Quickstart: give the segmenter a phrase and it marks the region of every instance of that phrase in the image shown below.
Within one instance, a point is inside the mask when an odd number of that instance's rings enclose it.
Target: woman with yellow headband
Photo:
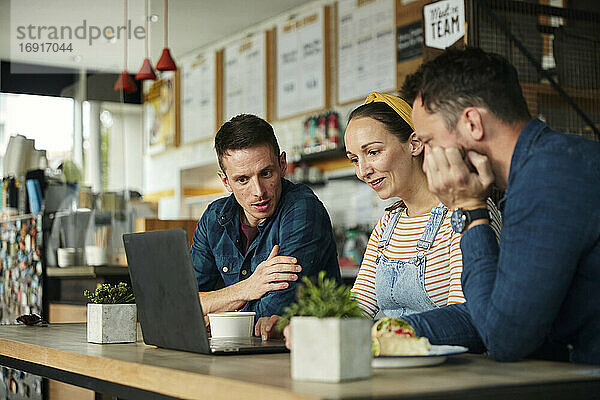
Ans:
[[[354,165],[357,177],[368,184],[382,200],[396,197],[402,200],[389,207],[373,229],[351,293],[367,317],[374,318],[379,314],[395,317],[404,317],[407,322],[412,323],[410,315],[455,303],[461,303],[465,301],[461,286],[462,256],[460,248],[460,235],[451,230],[449,210],[428,190],[427,178],[422,169],[424,154],[424,144],[415,136],[411,118],[412,108],[400,97],[379,93],[370,93],[363,104],[351,112],[345,134],[345,144],[347,156]],[[499,238],[501,216],[492,201],[488,199],[492,227]],[[289,325],[284,330],[287,347],[291,346],[291,329]],[[478,344],[469,342],[469,346],[476,352]],[[465,344],[457,337],[451,337],[458,344]],[[419,335],[418,325],[413,325]]]
[[[371,235],[352,293],[365,314],[373,319],[379,311],[386,316],[401,317],[454,303],[465,302],[461,286],[462,258],[460,247],[460,235],[451,229],[449,211],[429,190],[426,176],[422,169],[424,145],[415,135],[411,118],[411,108],[402,98],[380,93],[371,93],[363,104],[351,112],[345,135],[346,155],[354,165],[357,177],[368,184],[382,200],[396,197],[402,199],[388,208],[375,227]],[[498,237],[500,216],[490,199],[488,205],[493,227]]]

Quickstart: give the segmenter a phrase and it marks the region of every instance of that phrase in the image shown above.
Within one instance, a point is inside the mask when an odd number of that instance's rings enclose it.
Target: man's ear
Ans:
[[[229,192],[234,192],[229,184],[228,179],[225,173],[225,172],[220,169],[217,172],[217,174],[224,186]]]
[[[483,119],[480,110],[474,107],[468,107],[463,110],[462,117],[459,123],[463,124],[464,129],[471,139],[475,141],[479,141],[483,140],[484,136],[484,132]]]
[[[413,132],[410,136],[408,142],[410,146],[411,155],[414,157],[418,156],[423,153],[424,149],[424,145],[422,141],[418,138],[415,132]]]
[[[285,177],[285,176],[287,172],[287,168],[286,153],[284,152],[282,152],[279,158],[279,162],[281,171],[281,177]]]

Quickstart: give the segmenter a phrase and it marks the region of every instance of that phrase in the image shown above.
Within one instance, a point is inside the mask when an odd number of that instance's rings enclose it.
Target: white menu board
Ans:
[[[395,0],[358,1],[354,0],[341,0],[338,2],[337,31],[338,86],[337,101],[343,103],[360,99],[373,91],[390,91],[396,89],[396,46],[395,23]]]
[[[325,75],[325,62],[324,53],[325,49],[324,16],[324,9],[320,8],[319,10],[303,13],[277,26],[277,91],[276,101],[278,118],[283,118],[300,113],[321,109],[325,107],[325,92],[326,88]]]
[[[224,122],[235,116],[242,113],[247,114],[253,114],[266,119],[266,36],[265,32],[254,34],[250,37],[237,41],[226,46],[224,52]]]
[[[183,64],[182,69],[182,142],[184,144],[211,137],[215,134],[216,124],[216,67],[215,52],[201,55],[190,62]]]

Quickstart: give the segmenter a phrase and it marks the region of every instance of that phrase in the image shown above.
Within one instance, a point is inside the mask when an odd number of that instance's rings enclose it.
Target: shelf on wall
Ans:
[[[575,98],[581,98],[593,100],[597,100],[600,96],[600,89],[581,88],[563,87],[562,88],[570,97]],[[524,91],[537,92],[535,93],[548,95],[561,96],[554,88],[550,83],[534,83],[522,82],[521,85]]]
[[[81,266],[59,267],[46,267],[46,274],[48,278],[56,278],[89,277],[93,278],[102,276],[125,275],[129,276],[129,271],[127,266],[111,265],[106,265],[102,266]]]
[[[34,213],[32,214],[28,214],[8,215],[4,215],[0,216],[0,222],[10,222],[34,218],[38,216],[42,215],[42,213]]]
[[[338,147],[336,148],[312,153],[308,153],[300,155],[298,162],[301,163],[312,163],[316,161],[323,161],[342,158],[346,158],[346,152],[344,147]]]
[[[341,278],[344,279],[351,279],[356,278],[357,275],[359,270],[359,267],[342,267],[341,269],[340,267]]]
[[[358,182],[362,182],[356,175],[355,169],[352,165],[351,167],[345,166],[344,168],[340,168],[328,171],[327,170],[324,174],[325,179],[329,181],[332,180],[354,180]]]

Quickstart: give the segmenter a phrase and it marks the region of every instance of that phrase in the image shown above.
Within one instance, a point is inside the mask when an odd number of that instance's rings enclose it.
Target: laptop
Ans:
[[[163,348],[187,351],[205,354],[231,354],[287,352],[283,340],[273,340],[263,341],[259,337],[243,338],[209,338],[199,297],[197,283],[192,263],[186,230],[181,229],[124,234],[123,238],[133,290],[135,295],[140,323],[145,343]]]

